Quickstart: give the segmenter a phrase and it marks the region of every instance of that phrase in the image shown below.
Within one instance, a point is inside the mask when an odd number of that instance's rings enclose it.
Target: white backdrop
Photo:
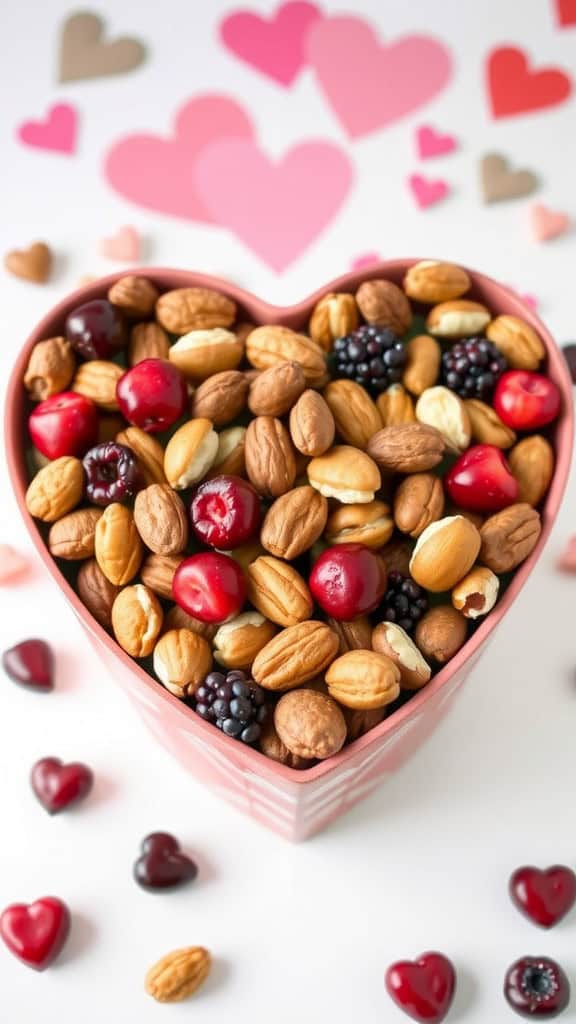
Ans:
[[[245,819],[197,785],[149,737],[88,644],[70,611],[36,563],[26,583],[0,592],[0,646],[37,634],[53,642],[58,662],[57,689],[41,698],[0,679],[0,906],[52,893],[68,901],[74,920],[73,934],[57,967],[38,977],[0,949],[0,1020],[56,1024],[80,1013],[84,1022],[154,1020],[165,1012],[180,1020],[294,1023],[325,1019],[373,1024],[404,1019],[383,993],[383,972],[391,960],[436,948],[453,957],[461,979],[451,1021],[499,1024],[511,1018],[500,991],[506,965],[523,953],[556,956],[576,982],[576,915],[549,933],[539,933],[513,910],[506,893],[508,874],[521,863],[576,863],[574,710],[575,706],[574,580],[555,573],[553,560],[574,528],[575,484],[571,485],[554,535],[537,571],[462,692],[458,707],[418,756],[382,789],[315,840],[294,848]],[[556,29],[549,0],[463,5],[460,0],[350,3],[346,9],[372,17],[384,37],[426,30],[448,43],[456,63],[454,81],[425,111],[350,145],[306,71],[290,91],[282,89],[236,60],[217,43],[215,25],[231,2],[148,4],[99,0],[97,8],[115,34],[130,32],[148,42],[150,57],[140,70],[122,78],[55,85],[57,27],[70,10],[64,0],[29,0],[4,10],[0,45],[1,147],[0,234],[2,251],[43,237],[57,250],[57,271],[50,285],[36,288],[0,272],[1,317],[0,378],[4,381],[21,342],[39,317],[83,276],[115,269],[98,255],[98,239],[131,222],[147,236],[147,262],[218,272],[277,302],[293,302],[346,268],[355,256],[372,249],[386,256],[426,254],[458,259],[538,297],[543,317],[562,342],[576,335],[573,288],[576,254],[574,233],[542,247],[529,240],[526,200],[485,208],[478,199],[477,166],[481,154],[497,149],[542,178],[541,201],[575,215],[576,105],[575,99],[546,113],[491,121],[483,89],[483,57],[492,46],[514,43],[529,50],[539,65],[556,63],[576,75],[576,29]],[[266,151],[276,155],[303,138],[329,138],[347,147],[356,169],[356,190],[325,235],[280,277],[225,232],[139,211],[111,191],[101,176],[102,155],[110,144],[128,131],[168,132],[172,114],[185,99],[205,91],[229,92],[251,111]],[[180,945],[208,945],[218,962],[212,978],[195,1002],[162,1012],[143,991],[143,973],[160,955]],[[159,828],[173,832],[202,865],[198,883],[171,895],[145,894],[130,879],[140,838]],[[75,812],[51,820],[32,797],[26,777],[34,760],[49,754],[91,763],[98,779],[94,796]],[[72,158],[30,150],[15,142],[15,126],[59,101],[73,102],[81,113],[79,152]],[[412,131],[424,121],[457,135],[461,146],[455,155],[418,164]],[[425,213],[416,210],[404,181],[414,171],[444,178],[454,184],[453,196]],[[4,472],[0,467],[0,540],[31,551]],[[250,7],[271,12],[273,4],[251,0]]]

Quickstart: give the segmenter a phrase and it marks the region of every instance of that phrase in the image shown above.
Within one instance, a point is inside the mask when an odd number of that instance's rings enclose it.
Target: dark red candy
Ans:
[[[28,639],[3,652],[2,657],[2,665],[9,678],[18,683],[28,687],[46,691],[53,689],[53,665],[54,661],[52,650],[46,642],[40,639]]]
[[[93,773],[89,767],[81,763],[75,763],[63,764],[61,760],[53,757],[46,757],[36,762],[31,773],[31,786],[36,796],[44,808],[51,814],[58,813],[70,805],[77,802],[86,796],[92,788],[93,782]]]
[[[113,355],[126,344],[127,334],[123,321],[117,309],[106,299],[97,299],[77,307],[71,311],[66,320],[65,329],[66,336],[73,348],[86,359],[106,359]]]
[[[70,927],[70,912],[62,901],[54,897],[44,897],[29,905],[23,904],[14,904],[6,908],[0,916],[0,934],[8,949],[25,964],[39,971],[44,970],[59,954],[67,938]]]
[[[416,1021],[437,1024],[444,1020],[450,1008],[454,995],[456,983],[455,969],[449,959],[437,952],[429,952],[421,955],[416,961],[400,961],[393,964],[388,968],[385,978],[386,989],[393,1000],[405,1013]]]
[[[548,929],[563,918],[571,909],[576,901],[576,874],[567,866],[556,865],[544,870],[531,866],[524,866],[516,870],[511,877],[509,885],[510,896],[516,907],[528,918],[536,924]]]
[[[178,841],[170,834],[162,832],[158,832],[148,835],[141,844],[141,855],[134,865],[134,876],[139,885],[146,889],[152,890],[173,888],[195,879],[198,871],[197,866],[193,860],[181,852]]]
[[[548,958],[527,956],[516,961],[507,971],[504,984],[504,995],[510,1006],[520,1015],[531,1019],[550,1018],[557,1016],[567,1007],[570,997],[570,988],[568,980],[561,967],[554,961]]]

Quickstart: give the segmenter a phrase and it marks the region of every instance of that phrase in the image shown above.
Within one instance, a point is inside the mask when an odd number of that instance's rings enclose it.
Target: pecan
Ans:
[[[96,525],[102,514],[102,509],[88,508],[74,511],[58,520],[51,526],[48,538],[48,546],[52,556],[66,560],[82,560],[94,556],[94,550]]]
[[[193,417],[201,417],[209,420],[217,427],[224,426],[239,416],[245,408],[248,391],[248,383],[243,372],[236,370],[226,370],[215,374],[202,382],[195,392],[192,400],[191,411]]]
[[[326,499],[310,486],[303,486],[291,490],[276,499],[267,512],[262,527],[260,538],[263,547],[272,554],[282,559],[293,560],[310,548],[323,533],[328,513],[328,504]]]
[[[169,332],[179,335],[185,335],[191,331],[218,328],[227,328],[233,323],[236,315],[236,306],[234,302],[222,294],[207,288],[190,287],[177,289],[164,293],[156,302],[156,317],[160,324]]]
[[[102,572],[95,559],[91,560],[82,563],[79,570],[76,583],[79,595],[84,604],[102,627],[110,631],[112,625],[111,614],[113,604],[119,592],[120,588],[111,583]]]
[[[326,624],[318,621],[309,620],[284,629],[259,652],[252,666],[252,673],[254,680],[266,689],[277,691],[292,689],[315,678],[330,664],[338,648],[338,639]]]
[[[423,424],[415,423],[384,428],[373,435],[366,449],[368,455],[383,469],[396,472],[411,473],[429,470],[441,462],[445,452],[445,442],[438,429]]]
[[[158,961],[147,973],[145,983],[146,991],[159,1002],[175,1002],[183,1000],[194,994],[207,978],[211,967],[211,957],[209,952],[202,947],[188,947],[171,952]]]
[[[126,275],[115,282],[109,290],[108,295],[108,300],[128,316],[142,319],[152,314],[159,296],[158,290],[154,284],[146,278],[134,275]]]
[[[44,400],[66,389],[69,385],[74,375],[76,363],[74,353],[68,341],[63,337],[55,337],[37,343],[32,350],[24,376],[24,384],[31,398],[35,401]]]
[[[45,522],[53,523],[74,509],[81,499],[84,486],[84,471],[81,461],[73,456],[63,456],[46,464],[35,476],[27,489],[25,501],[28,512],[33,516]]]
[[[383,327],[389,328],[398,336],[404,335],[412,323],[412,312],[410,304],[404,292],[393,282],[381,279],[375,279],[361,284],[356,294],[356,301],[361,314],[368,323]]]
[[[539,513],[527,503],[518,503],[508,507],[488,518],[479,530],[482,544],[479,559],[481,563],[489,568],[495,573],[503,573],[512,571],[530,555],[537,543],[541,532],[541,519]]]
[[[134,518],[139,534],[146,545],[152,552],[162,555],[176,555],[183,551],[188,541],[188,517],[183,502],[175,491],[168,484],[152,484],[137,494],[134,506]]]
[[[154,322],[143,322],[132,326],[128,350],[128,359],[131,367],[146,359],[154,358],[167,360],[170,346],[167,333],[160,325]]]
[[[274,717],[275,728],[282,743],[296,756],[305,759],[324,759],[334,755],[342,748],[346,739],[347,727],[342,711],[331,697],[311,689],[300,689],[284,695],[276,707]]]
[[[296,362],[292,361],[277,364],[259,374],[251,383],[248,399],[248,407],[254,416],[282,416],[289,411],[304,391],[306,386],[305,376],[301,366]]]

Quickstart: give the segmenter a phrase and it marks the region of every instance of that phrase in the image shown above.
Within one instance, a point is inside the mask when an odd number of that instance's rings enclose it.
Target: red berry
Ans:
[[[220,475],[200,485],[191,503],[190,512],[193,529],[200,540],[209,545],[226,550],[236,548],[251,539],[258,531],[261,519],[260,502],[258,494],[252,485],[240,477]]]
[[[549,958],[528,956],[517,960],[507,971],[504,984],[504,995],[510,1006],[520,1015],[531,1019],[556,1016],[564,1010],[568,1004],[570,996],[570,988],[568,980],[561,967],[554,961]]]
[[[246,600],[246,581],[241,567],[229,556],[214,552],[205,552],[190,556],[181,563],[175,574],[172,585],[174,600],[189,614],[204,622],[217,623],[225,622],[239,613]]]
[[[64,764],[58,758],[46,757],[36,762],[31,772],[31,786],[36,796],[44,808],[51,814],[58,813],[70,805],[77,802],[87,795],[93,786],[93,774],[89,767],[81,763],[74,763]]]
[[[186,382],[179,370],[169,362],[159,359],[146,359],[127,371],[117,384],[117,397],[121,413],[131,423],[149,433],[161,432],[170,428],[183,414],[188,402],[188,394]]]
[[[374,610],[380,602],[386,589],[387,575],[383,561],[376,553],[360,544],[349,543],[330,547],[316,561],[309,578],[309,586],[314,599],[327,614],[337,619],[347,621]]]
[[[437,952],[430,952],[424,954],[415,961],[400,961],[390,966],[385,977],[386,989],[393,1000],[405,1013],[416,1021],[437,1024],[444,1020],[450,1008],[454,996],[456,981],[455,971],[449,959]]]
[[[567,866],[556,865],[544,870],[531,866],[525,866],[516,870],[511,877],[509,885],[510,896],[516,907],[527,917],[535,923],[545,928],[550,928],[563,918],[571,909],[576,901],[576,874]]]
[[[30,436],[35,447],[50,460],[65,456],[83,456],[87,450],[95,444],[98,436],[98,411],[96,405],[88,397],[72,392],[62,392],[43,401],[36,406],[30,415],[28,425]]]
[[[555,383],[549,378],[540,374],[522,370],[513,370],[505,373],[499,380],[494,397],[494,408],[504,423],[515,430],[525,431],[538,429],[552,422],[559,413],[561,401],[560,391]]]
[[[518,483],[511,471],[501,450],[491,445],[481,444],[468,449],[456,462],[444,477],[445,488],[452,502],[459,507],[480,512],[496,512],[515,502],[518,497]]]
[[[65,942],[70,928],[70,913],[65,904],[55,897],[44,897],[29,905],[23,904],[14,904],[6,908],[0,917],[0,935],[10,951],[27,965],[41,972],[57,957]]]
[[[51,648],[45,641],[38,639],[30,639],[21,642],[13,647],[4,651],[2,655],[2,665],[9,678],[22,685],[41,691],[50,691],[53,687],[53,656]]]
[[[181,851],[178,841],[171,834],[160,832],[149,834],[144,840],[141,845],[142,854],[134,865],[134,878],[139,885],[146,889],[153,890],[173,888],[186,882],[194,880],[198,871],[196,863]]]
[[[87,359],[106,359],[113,355],[125,345],[127,338],[125,327],[120,312],[106,299],[98,299],[84,304],[71,312],[66,319],[65,332],[67,338],[74,349]]]

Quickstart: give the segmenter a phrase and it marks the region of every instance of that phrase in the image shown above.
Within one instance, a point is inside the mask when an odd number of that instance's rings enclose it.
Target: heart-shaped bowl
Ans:
[[[6,436],[8,467],[21,512],[40,557],[79,618],[91,642],[130,697],[154,735],[188,769],[240,809],[289,839],[300,840],[315,833],[373,790],[380,780],[394,772],[431,732],[446,713],[456,691],[478,659],[487,640],[504,617],[539,559],[557,514],[569,472],[572,443],[572,385],[562,356],[544,324],[509,290],[482,274],[469,271],[473,284],[470,297],[486,303],[494,314],[512,314],[525,320],[539,333],[547,349],[547,371],[562,392],[562,412],[551,433],[556,453],[555,473],[542,512],[543,530],[536,548],[520,567],[494,610],[490,613],[459,652],[427,685],[383,722],[330,759],[303,771],[291,769],[228,737],[203,720],[133,661],[92,617],[48,551],[38,526],[26,509],[25,494],[28,483],[26,422],[28,401],[22,381],[31,350],[39,340],[63,333],[65,317],[75,306],[106,295],[111,285],[124,274],[116,273],[79,289],[59,304],[39,323],[22,348],[9,382],[6,409]],[[150,267],[141,271],[162,290],[200,285],[226,293],[236,302],[243,318],[256,323],[280,323],[297,330],[304,328],[316,303],[327,291],[354,291],[362,281],[382,277],[400,283],[405,272],[417,260],[403,259],[383,263],[338,278],[297,305],[286,308],[275,307],[220,279],[192,272]]]

